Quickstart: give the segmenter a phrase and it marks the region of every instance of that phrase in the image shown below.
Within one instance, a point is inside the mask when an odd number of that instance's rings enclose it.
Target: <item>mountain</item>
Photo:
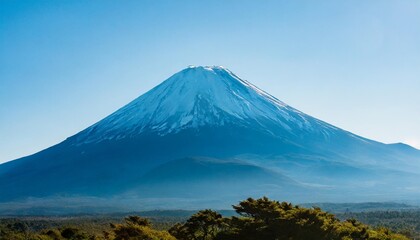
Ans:
[[[334,201],[348,201],[350,196],[353,201],[379,201],[419,197],[418,183],[420,179],[420,151],[404,144],[385,144],[364,138],[312,117],[286,104],[247,81],[240,78],[226,68],[214,67],[189,67],[175,74],[159,85],[102,120],[60,143],[35,154],[5,163],[0,165],[0,199],[1,203],[19,202],[23,205],[30,199],[49,199],[100,198],[105,202],[109,199],[135,199],[138,203],[147,202],[152,199],[153,204],[136,205],[135,209],[147,206],[154,208],[179,207],[184,202],[198,206],[204,202],[220,206],[241,199],[245,196],[269,195],[284,200],[305,202]]]

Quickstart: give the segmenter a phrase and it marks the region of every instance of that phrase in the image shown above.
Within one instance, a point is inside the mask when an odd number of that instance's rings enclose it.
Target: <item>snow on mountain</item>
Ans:
[[[291,107],[247,81],[240,78],[224,67],[218,66],[191,66],[173,75],[159,85],[101,121],[82,132],[79,136],[79,143],[96,142],[106,139],[119,139],[146,132],[155,132],[161,135],[178,132],[186,128],[196,128],[200,126],[223,125],[234,120],[239,125],[253,125],[267,130],[273,125],[277,125],[290,132],[298,129],[304,131],[320,131],[327,135],[330,130],[337,128],[313,118]]]

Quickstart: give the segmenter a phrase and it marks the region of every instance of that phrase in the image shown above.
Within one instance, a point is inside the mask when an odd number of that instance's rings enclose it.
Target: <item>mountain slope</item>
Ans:
[[[255,165],[240,160],[207,158],[199,157],[191,157],[174,160],[163,164],[153,169],[138,179],[135,184],[137,186],[130,190],[130,193],[144,197],[172,197],[199,198],[200,196],[218,198],[221,194],[225,197],[229,196],[235,198],[239,191],[243,197],[265,194],[272,192],[272,188],[280,189],[284,192],[290,192],[293,188],[294,195],[303,194],[306,187],[280,173]]]
[[[372,191],[378,199],[393,191],[405,197],[417,196],[416,188],[420,172],[420,151],[406,146],[384,144],[361,137],[312,117],[293,108],[222,67],[189,67],[174,75],[159,85],[99,122],[58,144],[33,155],[0,165],[0,201],[6,202],[36,197],[90,196],[108,198],[135,192],[138,198],[150,196],[151,192],[148,188],[153,184],[162,193],[168,192],[164,186],[165,176],[172,176],[174,183],[185,175],[184,170],[189,168],[203,179],[208,179],[206,186],[218,186],[216,181],[210,177],[215,173],[208,168],[194,168],[200,165],[198,160],[180,162],[176,159],[189,159],[193,156],[203,156],[199,159],[213,158],[212,166],[224,166],[218,170],[227,179],[237,170],[250,165],[262,171],[276,172],[287,178],[293,177],[295,189],[306,189],[307,194],[295,194],[293,200],[309,202],[311,196],[317,196],[316,201],[333,201],[346,194],[346,188],[356,189],[362,185],[366,186],[360,200],[366,192]],[[241,186],[235,185],[240,190],[252,192],[255,186],[244,180]],[[266,193],[275,194],[287,198],[293,195],[286,192],[266,189]],[[177,183],[176,188],[180,198],[185,197],[182,188],[187,189],[189,185]],[[262,175],[250,177],[249,182],[265,182],[269,179]],[[220,188],[220,193],[230,191],[232,195],[241,195],[231,187],[224,189]],[[201,189],[197,187],[195,193],[205,198]],[[164,166],[170,163],[174,176]],[[198,187],[200,181],[196,178],[191,180]],[[339,182],[342,187],[332,186],[331,182]],[[232,164],[231,159],[235,159],[243,164]],[[391,173],[398,179],[386,177]],[[154,182],[146,181],[154,178]]]

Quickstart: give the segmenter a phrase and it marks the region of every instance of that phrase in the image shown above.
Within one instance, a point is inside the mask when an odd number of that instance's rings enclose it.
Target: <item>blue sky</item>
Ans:
[[[287,103],[313,116],[360,135],[387,143],[404,142],[420,148],[420,1],[374,1],[268,1],[221,0],[217,1],[145,1],[17,1],[1,0],[0,8],[0,163],[36,152],[59,142],[93,124],[188,65],[222,65]]]

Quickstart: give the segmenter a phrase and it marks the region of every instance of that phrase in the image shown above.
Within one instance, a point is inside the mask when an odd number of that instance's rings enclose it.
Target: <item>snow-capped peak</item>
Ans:
[[[84,141],[99,141],[105,139],[123,138],[146,132],[156,132],[160,135],[178,132],[186,128],[195,128],[205,125],[224,125],[229,123],[245,125],[249,124],[258,125],[264,129],[267,121],[282,128],[288,132],[295,128],[310,130],[313,124],[325,124],[302,113],[291,107],[247,81],[240,78],[227,69],[221,66],[191,66],[175,74],[162,83],[109,116],[82,132]],[[332,126],[326,125],[327,129]]]

